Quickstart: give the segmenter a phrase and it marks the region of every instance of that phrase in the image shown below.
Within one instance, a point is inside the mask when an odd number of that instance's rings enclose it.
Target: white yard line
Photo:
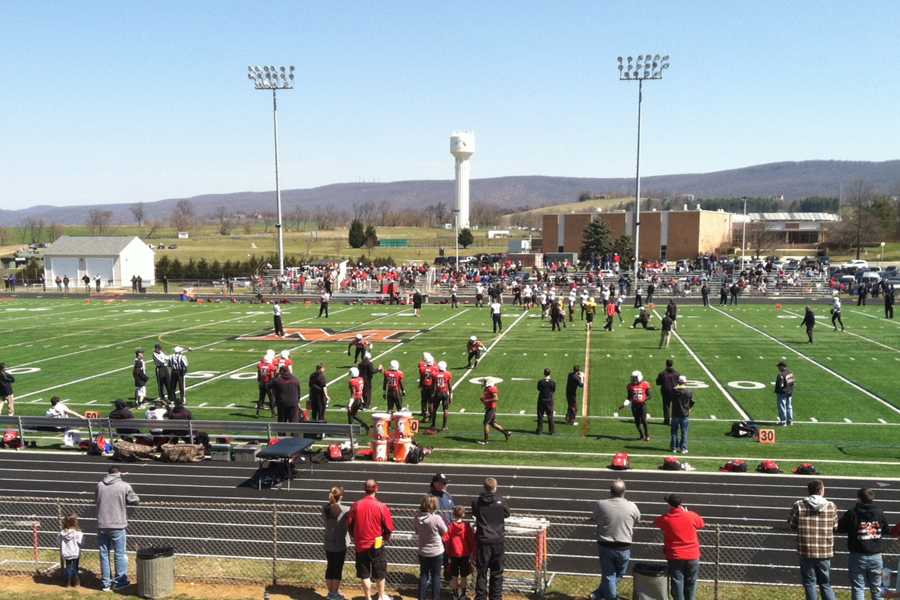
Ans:
[[[734,398],[725,388],[721,383],[677,332],[673,327],[672,333],[677,340],[681,343],[684,348],[716,386],[722,394],[728,401],[740,416],[744,420],[751,420],[751,418],[742,408]],[[660,313],[655,309],[653,311],[657,318],[661,321]]]
[[[889,409],[896,414],[900,414],[900,409],[877,395],[869,391],[852,381],[801,352],[784,343],[767,333],[735,317],[730,314],[715,307],[710,307],[715,311],[739,323],[763,336],[795,354],[799,357],[816,366],[868,397],[878,402]]]
[[[509,327],[503,329],[503,331],[495,338],[485,351],[480,360],[484,359],[503,337],[520,322],[522,318],[528,314],[528,311],[523,311],[513,322]],[[466,370],[463,374],[452,386],[451,393],[463,382],[474,369],[473,367]]]
[[[875,340],[867,337],[845,329],[840,332],[846,335],[850,335],[864,340],[881,347],[894,352],[900,353],[900,349],[895,348],[882,343]],[[802,315],[789,310],[783,310],[783,312],[793,315],[799,318],[802,318]]]
[[[896,321],[892,319],[888,319],[872,315],[863,311],[849,309],[849,311],[869,318],[877,320],[883,323],[889,323],[895,325],[900,326],[900,321]]]

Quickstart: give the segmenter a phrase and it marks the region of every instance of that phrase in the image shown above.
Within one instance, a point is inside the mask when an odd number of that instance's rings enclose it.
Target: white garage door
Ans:
[[[79,266],[79,259],[75,257],[54,257],[51,262],[53,275],[61,278],[68,276],[70,280],[74,281],[78,279],[79,275],[78,264]]]
[[[86,260],[86,273],[93,279],[99,274],[104,285],[109,281],[113,280],[113,276],[114,258],[98,257],[88,257]]]

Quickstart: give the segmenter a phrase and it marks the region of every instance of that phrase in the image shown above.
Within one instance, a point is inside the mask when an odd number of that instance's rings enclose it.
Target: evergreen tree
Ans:
[[[599,262],[603,257],[611,252],[612,248],[609,229],[606,223],[601,219],[592,219],[590,223],[584,230],[580,257],[582,261],[593,263]]]
[[[473,244],[474,242],[474,236],[469,228],[465,228],[459,231],[458,238],[458,242],[460,246],[464,249]]]
[[[370,249],[378,245],[378,241],[377,232],[375,226],[371,224],[366,226],[364,236],[364,245]]]
[[[361,248],[365,242],[365,233],[363,223],[358,219],[353,219],[350,225],[348,237],[349,245],[353,248]]]

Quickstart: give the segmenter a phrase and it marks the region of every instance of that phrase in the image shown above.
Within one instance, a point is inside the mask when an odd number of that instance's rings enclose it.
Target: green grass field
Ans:
[[[411,380],[409,405],[418,410],[414,368],[423,350],[448,363],[457,383],[448,432],[432,436],[420,435],[420,442],[438,449],[432,461],[451,462],[603,467],[615,451],[629,451],[636,467],[655,468],[669,452],[668,430],[661,424],[661,404],[657,394],[650,403],[652,442],[639,442],[629,415],[616,416],[630,372],[639,368],[652,383],[668,356],[694,384],[696,405],[691,421],[689,462],[697,469],[714,470],[729,458],[776,458],[785,470],[809,459],[825,474],[900,476],[900,448],[896,444],[900,415],[896,370],[900,369],[900,322],[881,319],[879,306],[845,308],[846,333],[832,333],[825,306],[815,307],[821,319],[815,345],[807,345],[796,306],[750,305],[724,309],[681,306],[678,334],[667,351],[657,350],[658,332],[630,329],[633,310],[625,309],[625,323],[609,333],[597,328],[589,339],[579,318],[558,334],[534,311],[528,313],[506,306],[503,334],[492,335],[487,309],[428,305],[419,319],[407,307],[333,304],[331,319],[316,319],[316,305],[285,305],[285,327],[324,327],[338,333],[368,329],[402,329],[401,342],[375,344],[376,364],[398,359]],[[305,393],[307,376],[317,362],[325,362],[332,384],[329,420],[344,422],[347,367],[346,342],[250,341],[235,338],[268,333],[271,326],[270,307],[244,304],[194,304],[149,300],[86,303],[74,300],[18,299],[0,302],[0,357],[16,374],[17,415],[43,415],[51,395],[58,394],[77,410],[109,411],[112,400],[133,395],[130,371],[134,348],[143,347],[149,355],[156,340],[168,350],[177,344],[191,346],[188,403],[196,418],[254,420],[256,387],[254,366],[266,349],[291,348]],[[776,414],[773,385],[777,362],[784,358],[796,375],[795,427],[778,429],[775,447],[725,436],[731,423],[745,414],[759,421],[774,421]],[[502,378],[499,422],[515,433],[508,443],[496,434],[486,449],[475,444],[481,436],[480,387],[469,380],[488,375]],[[552,369],[559,386],[557,435],[534,436],[535,386],[545,367]],[[589,360],[587,420],[574,427],[563,425],[565,376],[574,364],[584,365]],[[465,370],[465,341],[470,334],[478,334],[490,350],[476,370]],[[385,407],[379,392],[373,404]],[[147,389],[154,396],[155,380]]]

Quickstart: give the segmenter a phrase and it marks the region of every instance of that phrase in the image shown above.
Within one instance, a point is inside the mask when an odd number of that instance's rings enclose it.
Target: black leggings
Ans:
[[[346,551],[335,551],[337,552],[326,551],[327,565],[326,567],[325,578],[327,580],[341,581],[346,557]]]

